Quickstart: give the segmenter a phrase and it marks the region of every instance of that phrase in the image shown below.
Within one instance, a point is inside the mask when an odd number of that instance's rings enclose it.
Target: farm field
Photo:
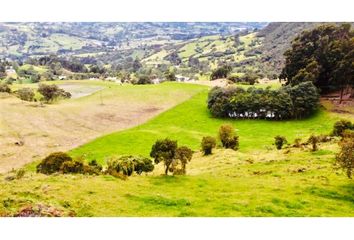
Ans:
[[[202,86],[170,83],[146,86],[118,85],[113,83],[94,81],[64,81],[54,82],[73,93],[73,99],[65,100],[52,104],[42,106],[38,103],[26,103],[13,96],[3,95],[0,104],[0,145],[2,150],[0,165],[1,172],[6,172],[14,168],[18,168],[29,162],[40,159],[48,153],[56,151],[66,151],[104,134],[137,125],[173,106],[189,98],[206,87]],[[13,85],[13,90],[23,87],[29,87],[36,88],[36,84]]]

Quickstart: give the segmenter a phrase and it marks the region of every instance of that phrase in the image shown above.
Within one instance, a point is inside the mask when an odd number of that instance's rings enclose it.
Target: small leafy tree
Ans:
[[[201,144],[202,150],[204,153],[204,155],[208,155],[212,154],[212,149],[215,148],[216,144],[216,140],[215,138],[210,136],[205,136],[207,137],[203,137]]]
[[[175,141],[171,140],[167,138],[165,139],[161,139],[156,141],[154,145],[152,147],[150,154],[150,156],[154,158],[155,164],[157,164],[161,162],[164,162],[165,168],[165,175],[167,175],[171,164],[172,164],[173,160],[175,157],[176,152],[177,148],[177,141]]]
[[[239,146],[239,141],[234,129],[232,125],[226,124],[222,125],[221,125],[219,129],[219,137],[223,147],[226,148],[231,148],[229,149],[237,150]]]
[[[278,136],[274,137],[275,141],[274,143],[276,147],[278,150],[282,149],[283,145],[287,143],[287,141],[285,137],[284,136],[276,135]]]
[[[186,166],[189,161],[191,161],[193,155],[193,151],[189,148],[185,146],[180,146],[182,147],[178,147],[176,150],[175,158],[172,164],[172,170],[175,176],[176,175],[181,174],[185,174],[186,172]]]
[[[348,178],[352,178],[352,175],[354,167],[354,136],[353,131],[350,135],[349,131],[347,135],[346,133],[342,139],[339,144],[340,148],[340,152],[336,155],[336,160],[335,165],[336,163],[337,167],[342,168],[346,173],[348,177]]]
[[[29,101],[29,102],[33,101],[35,95],[34,91],[30,88],[22,88],[17,91],[17,96],[23,101]]]

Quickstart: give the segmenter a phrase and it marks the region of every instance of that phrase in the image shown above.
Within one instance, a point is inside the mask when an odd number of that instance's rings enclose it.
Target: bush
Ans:
[[[294,141],[294,143],[293,147],[300,148],[301,146],[301,139],[300,138],[296,138]]]
[[[180,146],[182,147],[178,147],[176,150],[175,158],[172,164],[172,169],[171,169],[174,175],[184,175],[186,172],[186,166],[189,161],[191,161],[193,155],[193,151],[189,148],[185,146]]]
[[[150,78],[148,77],[150,76],[142,75],[140,76],[139,77],[136,83],[136,84],[141,85],[148,84],[152,84],[152,82]]]
[[[311,135],[308,140],[308,144],[309,142],[312,146],[312,151],[316,151],[318,150],[318,146],[317,145],[319,141],[319,137],[314,135]]]
[[[51,84],[53,85],[40,84],[38,90],[38,91],[43,97],[46,102],[50,102],[56,99],[61,97],[64,98],[71,98],[71,94],[70,93],[65,91],[62,89],[60,89],[57,85]]]
[[[11,93],[11,90],[8,84],[4,83],[0,83],[0,92],[2,92]]]
[[[226,124],[222,125],[221,125],[219,129],[219,137],[223,147],[235,150],[237,150],[239,146],[238,136],[236,134],[234,129],[232,125]]]
[[[332,135],[337,136],[343,136],[343,132],[348,129],[350,130],[354,130],[354,124],[349,121],[345,120],[340,120],[336,122],[335,123],[333,127]]]
[[[207,137],[203,137],[201,144],[202,150],[204,153],[204,155],[208,155],[212,154],[212,149],[215,148],[216,144],[216,140],[215,138],[210,136],[205,136]]]
[[[128,155],[130,156],[122,156],[118,158],[109,160],[107,164],[107,172],[112,175],[115,176],[118,174],[122,174],[126,176],[130,176],[132,175],[134,171],[139,175],[143,172],[149,172],[153,171],[154,167],[152,161],[148,158],[143,157],[139,156],[134,156]]]
[[[167,175],[171,164],[175,156],[176,151],[177,147],[177,141],[175,141],[171,140],[167,138],[162,140],[157,140],[153,146],[152,147],[150,154],[150,156],[154,158],[155,164],[157,164],[161,162],[164,162],[165,166],[165,174]]]
[[[72,161],[67,161],[63,162],[60,168],[60,170],[63,174],[74,173],[84,173],[84,163],[82,161],[78,160],[74,160]]]
[[[348,134],[350,135],[345,135],[339,144],[340,148],[340,152],[336,155],[336,165],[340,168],[341,168],[345,171],[348,178],[352,178],[352,175],[354,167],[354,134]]]
[[[52,174],[61,170],[61,167],[64,162],[68,162],[72,161],[72,158],[67,154],[63,152],[54,152],[56,153],[52,153],[42,160],[40,164],[38,165],[37,166],[37,172],[45,174]]]
[[[17,89],[17,93],[16,91],[18,97],[23,101],[29,101],[29,102],[33,101],[35,95],[34,91],[30,88],[22,88],[18,90]]]
[[[275,138],[275,143],[276,147],[278,150],[282,149],[283,145],[287,143],[287,141],[285,137],[283,136],[278,135],[278,136],[275,137],[274,140]]]

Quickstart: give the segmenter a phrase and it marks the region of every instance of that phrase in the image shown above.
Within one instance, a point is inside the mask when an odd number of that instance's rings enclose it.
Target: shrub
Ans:
[[[11,90],[8,84],[4,83],[0,83],[0,92],[2,92],[11,93]]]
[[[296,138],[294,141],[294,143],[293,147],[300,148],[301,146],[301,139],[300,138]]]
[[[172,164],[172,171],[174,175],[182,175],[186,173],[186,166],[189,161],[191,161],[193,155],[193,151],[189,148],[185,146],[180,146],[182,147],[178,147],[176,150],[175,158]]]
[[[24,176],[26,172],[25,170],[21,168],[22,169],[17,170],[16,175],[16,179],[21,179],[23,176],[24,178]]]
[[[333,127],[332,135],[337,136],[343,136],[343,132],[348,129],[350,130],[354,130],[354,124],[349,121],[345,120],[340,120],[336,122],[335,123]]]
[[[99,162],[98,164],[96,160],[91,160],[88,165],[94,174],[95,173],[100,173],[102,170],[102,165],[99,164]],[[87,170],[85,172],[89,171],[89,169],[85,169]]]
[[[84,163],[80,160],[76,160],[76,159],[72,161],[67,161],[63,162],[60,168],[60,170],[63,174],[74,173],[84,173]]]
[[[229,148],[235,150],[237,150],[239,146],[238,136],[236,134],[234,129],[232,125],[226,124],[222,125],[221,125],[219,129],[219,137],[223,147],[225,148]]]
[[[354,133],[350,135],[346,136],[341,140],[339,144],[340,148],[340,152],[336,155],[336,162],[335,162],[338,167],[343,169],[348,177],[348,178],[352,178],[352,175],[354,167]]]
[[[122,174],[126,176],[130,176],[132,175],[134,171],[139,175],[143,172],[149,172],[153,171],[154,167],[152,161],[148,158],[143,157],[139,156],[134,156],[128,155],[130,156],[122,156],[118,158],[109,160],[107,164],[107,172],[112,175],[114,176],[118,174]]]
[[[312,151],[316,151],[318,150],[318,146],[317,145],[319,141],[319,137],[314,135],[311,135],[308,140],[308,144],[309,142],[312,146]]]
[[[279,136],[274,137],[275,141],[275,145],[278,150],[282,149],[283,145],[287,143],[287,141],[285,137],[283,136],[277,135]]]
[[[150,78],[148,77],[150,76],[142,75],[140,76],[139,77],[136,83],[137,84],[141,85],[148,84],[152,84],[152,82]]]
[[[51,84],[53,85],[40,84],[38,90],[39,93],[42,94],[43,97],[46,102],[49,102],[61,97],[64,98],[70,98],[71,96],[71,94],[70,93],[65,91],[62,89],[60,89],[57,85]]]
[[[17,89],[17,93],[16,91],[18,97],[23,101],[29,101],[29,102],[33,101],[35,94],[33,90],[34,89],[28,88],[22,88],[18,90]]]
[[[56,153],[52,153],[42,160],[40,164],[38,165],[37,166],[37,172],[47,174],[52,174],[61,170],[61,167],[64,162],[72,161],[72,158],[67,154],[63,152],[54,152]]]
[[[162,140],[157,140],[153,146],[152,147],[150,154],[150,156],[154,158],[155,164],[157,164],[161,162],[164,162],[165,166],[165,174],[167,175],[171,164],[175,156],[176,151],[177,147],[177,141],[175,141],[171,140],[167,138]]]
[[[210,136],[205,136],[207,137],[203,137],[201,144],[202,150],[204,153],[204,155],[208,155],[212,154],[212,149],[215,148],[216,144],[216,140],[215,138]]]

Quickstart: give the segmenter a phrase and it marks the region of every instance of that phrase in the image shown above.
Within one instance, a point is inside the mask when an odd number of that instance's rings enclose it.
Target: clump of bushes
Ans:
[[[56,85],[52,84],[50,85],[44,84],[40,84],[38,88],[38,92],[43,96],[44,101],[49,102],[51,102],[59,98],[71,98],[71,94],[60,88]]]
[[[269,88],[263,89],[251,87],[246,90],[239,87],[229,87],[223,88],[219,87],[215,87],[209,92],[208,99],[208,108],[213,116],[218,117],[243,118],[273,119],[278,120],[295,118],[296,119],[308,116],[317,109],[319,100],[319,95],[316,88],[312,82],[304,82],[294,86],[286,86],[276,90],[273,90]]]
[[[226,78],[231,71],[232,71],[232,67],[230,66],[222,66],[218,68],[213,71],[212,72],[210,76],[210,79],[213,80],[221,78]]]
[[[138,156],[134,156],[128,155],[130,156],[120,156],[122,157],[112,159],[107,162],[107,173],[117,177],[121,174],[125,176],[130,176],[135,172],[140,175],[143,172],[149,172],[153,171],[154,167],[153,163],[152,162],[149,158]]]
[[[345,130],[354,130],[354,123],[351,122],[347,120],[340,120],[336,122],[335,123],[333,127],[332,135],[337,136],[338,136],[342,137]]]
[[[278,150],[282,149],[283,145],[287,143],[287,139],[283,136],[277,135],[278,136],[274,137],[275,141],[274,143],[276,147]]]
[[[179,174],[186,174],[186,164],[192,159],[193,151],[187,147],[183,146],[178,148],[177,141],[171,140],[167,138],[165,139],[161,139],[156,141],[153,145],[150,154],[150,156],[154,158],[155,164],[163,162],[165,166],[165,175],[167,175],[170,170],[174,175]]]
[[[204,154],[204,155],[208,155],[212,154],[212,149],[216,147],[216,139],[214,137],[210,136],[206,136],[204,137],[203,138],[201,144],[202,150]]]
[[[42,160],[40,164],[38,165],[37,166],[37,172],[45,174],[52,174],[61,170],[61,167],[63,163],[68,161],[72,161],[72,158],[67,154],[63,152],[54,152],[56,153],[52,153]]]
[[[35,94],[33,90],[34,89],[28,88],[22,88],[16,91],[16,95],[23,101],[27,101],[32,102],[34,99]]]
[[[8,84],[4,83],[0,83],[0,92],[9,93],[11,93],[11,89]]]
[[[339,143],[340,148],[340,152],[336,155],[336,160],[335,165],[339,168],[343,169],[345,171],[348,178],[352,178],[353,171],[354,167],[354,131],[347,130],[342,133],[343,137],[341,141]]]
[[[239,144],[239,140],[237,135],[233,126],[228,124],[223,124],[225,125],[221,125],[219,129],[219,137],[223,147],[226,148],[236,150],[238,150]]]
[[[92,161],[87,165],[82,158],[72,159],[67,153],[61,152],[56,152],[52,153],[42,160],[40,164],[37,165],[37,172],[49,175],[55,173],[61,173],[66,174],[71,173],[90,174],[90,175],[94,174],[99,175],[103,167],[96,162],[97,161]]]

